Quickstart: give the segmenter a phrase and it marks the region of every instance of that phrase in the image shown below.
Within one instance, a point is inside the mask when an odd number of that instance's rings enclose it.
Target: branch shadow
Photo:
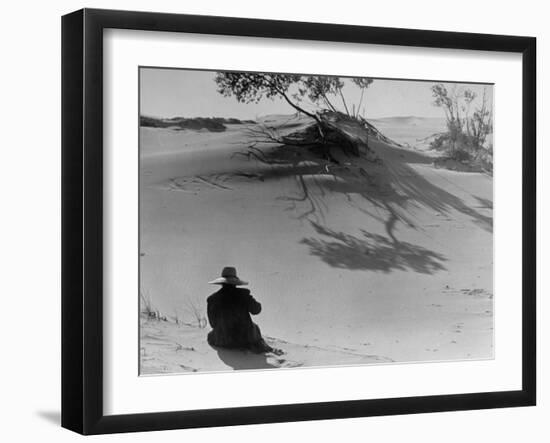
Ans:
[[[394,270],[408,270],[424,274],[432,274],[438,271],[447,269],[443,264],[446,260],[445,256],[417,245],[392,239],[382,235],[369,233],[365,230],[361,230],[362,238],[341,232],[337,232],[313,222],[311,223],[317,233],[328,239],[311,238],[302,238],[301,243],[310,247],[310,254],[318,257],[327,264],[332,267],[351,270],[368,270],[378,272],[388,273]]]
[[[256,170],[256,178],[265,181],[291,176],[295,177],[301,195],[280,197],[289,203],[289,210],[298,211],[298,219],[312,219],[316,222],[322,222],[328,209],[324,200],[327,193],[341,193],[345,195],[348,202],[369,216],[373,216],[372,209],[378,212],[381,219],[385,221],[388,235],[394,239],[393,229],[398,220],[410,228],[415,228],[410,206],[423,207],[440,214],[449,216],[452,210],[465,215],[477,225],[488,232],[493,231],[493,218],[477,210],[458,196],[433,183],[411,166],[412,164],[429,165],[434,160],[420,153],[410,151],[398,147],[377,143],[374,150],[377,157],[368,159],[364,157],[350,157],[335,149],[330,156],[340,161],[336,164],[319,157],[309,148],[283,145],[269,147],[257,145],[240,154],[259,161],[265,167]],[[484,207],[492,209],[492,202],[478,200]]]
[[[475,198],[478,202],[481,208],[493,210],[493,202],[490,200],[478,196],[474,196]]]
[[[474,223],[483,229],[489,232],[493,232],[493,218],[483,214],[472,207],[457,196],[437,186],[420,174],[407,163],[398,161],[385,162],[389,178],[391,178],[395,194],[406,196],[406,200],[394,202],[404,209],[404,204],[411,202],[424,206],[434,211],[444,214],[449,214],[450,210],[454,210],[471,218]],[[388,201],[394,201],[391,197]]]

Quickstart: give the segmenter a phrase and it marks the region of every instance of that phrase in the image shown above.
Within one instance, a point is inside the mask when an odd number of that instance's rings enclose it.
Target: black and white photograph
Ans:
[[[333,443],[348,438],[385,443],[547,443],[550,389],[543,376],[550,370],[550,305],[544,295],[550,292],[550,205],[550,155],[543,155],[550,104],[550,29],[544,3],[527,0],[514,9],[503,3],[462,0],[447,7],[434,0],[379,2],[336,2],[221,0],[190,2],[32,0],[5,3],[2,32],[2,254],[3,260],[2,441],[73,443],[93,435],[93,442],[172,443]]]
[[[194,70],[170,67],[139,66],[139,274],[139,375],[180,374],[253,370],[487,360],[494,358],[493,251],[493,84],[444,80],[333,76],[313,74]]]

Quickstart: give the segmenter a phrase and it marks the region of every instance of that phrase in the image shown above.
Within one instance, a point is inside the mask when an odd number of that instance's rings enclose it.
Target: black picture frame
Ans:
[[[95,434],[312,420],[525,406],[535,405],[536,401],[536,59],[536,38],[526,37],[447,32],[205,16],[85,9],[63,16],[62,21],[62,426],[83,434]],[[103,31],[109,28],[137,30],[293,39],[418,47],[510,52],[522,54],[522,121],[523,195],[522,320],[522,389],[514,391],[492,392],[298,404],[285,404],[217,409],[105,416],[103,412],[103,297],[102,293],[103,275],[103,146]]]

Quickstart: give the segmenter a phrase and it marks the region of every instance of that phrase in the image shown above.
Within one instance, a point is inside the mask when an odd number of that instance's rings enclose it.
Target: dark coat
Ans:
[[[210,345],[219,347],[240,348],[254,348],[261,347],[266,343],[262,340],[260,329],[251,319],[250,314],[255,315],[261,313],[261,304],[254,299],[249,290],[230,285],[223,285],[220,290],[208,297],[207,302],[207,314],[210,325],[213,329],[208,335],[208,341]]]

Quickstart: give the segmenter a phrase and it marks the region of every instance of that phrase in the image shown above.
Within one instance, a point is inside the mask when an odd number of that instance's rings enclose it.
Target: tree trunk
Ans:
[[[346,112],[348,116],[350,115],[345,99],[341,89],[338,90],[344,106]]]

